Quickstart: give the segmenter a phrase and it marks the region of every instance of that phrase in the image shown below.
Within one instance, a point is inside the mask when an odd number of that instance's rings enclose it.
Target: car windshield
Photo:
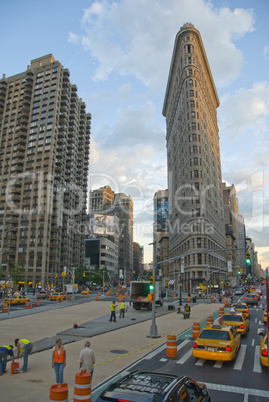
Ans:
[[[238,309],[247,309],[247,306],[245,305],[237,305],[233,306],[236,307]]]
[[[243,321],[243,320],[242,316],[238,315],[231,315],[225,314],[223,317],[223,321],[234,321],[239,322]]]
[[[214,330],[208,329],[204,329],[199,336],[200,339],[207,339],[224,340],[232,340],[228,331]]]

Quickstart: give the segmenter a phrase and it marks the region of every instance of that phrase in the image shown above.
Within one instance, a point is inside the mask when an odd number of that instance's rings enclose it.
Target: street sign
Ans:
[[[72,279],[75,279],[75,275],[73,273],[72,275]]]
[[[211,279],[208,277],[206,277],[205,280],[208,281]]]

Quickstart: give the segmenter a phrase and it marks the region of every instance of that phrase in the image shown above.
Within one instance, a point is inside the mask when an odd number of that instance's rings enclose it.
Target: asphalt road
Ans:
[[[198,360],[192,356],[192,349],[193,341],[191,338],[191,330],[186,331],[178,336],[178,355],[174,358],[166,358],[166,346],[163,345],[130,366],[114,377],[96,387],[93,391],[93,401],[108,384],[112,382],[117,378],[134,370],[145,370],[172,373],[180,375],[188,375],[198,381],[206,383],[210,391],[212,401],[225,402],[264,402],[269,400],[269,370],[260,365],[259,352],[261,337],[258,333],[260,328],[264,328],[262,315],[265,307],[266,297],[263,295],[257,307],[250,307],[250,329],[245,337],[242,337],[241,348],[234,362],[218,362],[206,360]],[[241,298],[243,297],[235,297],[235,301]]]

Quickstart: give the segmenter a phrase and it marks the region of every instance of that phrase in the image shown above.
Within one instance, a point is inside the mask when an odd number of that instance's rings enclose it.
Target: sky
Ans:
[[[134,240],[144,247],[146,263],[152,261],[152,254],[153,196],[156,191],[167,188],[166,124],[162,111],[175,37],[185,22],[192,23],[200,31],[220,101],[220,105],[217,112],[219,129],[222,178],[228,185],[234,184],[236,188],[240,214],[244,216],[247,236],[251,238],[258,253],[258,261],[264,270],[269,264],[269,188],[268,184],[269,142],[269,30],[268,26],[269,0],[91,0],[47,0],[43,2],[32,0],[10,0],[1,3],[2,18],[0,27],[1,39],[0,74],[8,77],[26,70],[31,60],[50,53],[65,67],[69,69],[71,82],[78,86],[78,94],[86,103],[88,112],[92,114],[91,142],[89,176],[89,191],[108,184],[116,193],[121,192],[132,196],[134,204]]]

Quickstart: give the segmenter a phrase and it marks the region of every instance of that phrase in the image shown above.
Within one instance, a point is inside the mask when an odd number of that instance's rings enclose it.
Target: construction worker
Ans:
[[[62,341],[61,339],[57,339],[55,343],[56,343],[52,350],[52,368],[54,368],[56,377],[56,382],[57,384],[61,384],[64,382],[63,377],[64,368],[66,365],[66,351],[63,345],[62,346]]]
[[[6,369],[7,359],[8,355],[11,356],[12,362],[13,364],[14,362],[13,345],[9,345],[9,346],[4,345],[0,347],[0,376],[8,371]]]
[[[116,309],[117,305],[115,303],[117,302],[113,301],[111,305],[110,311],[111,313],[110,318],[110,322],[112,322],[113,318],[115,323],[116,321]]]
[[[28,364],[28,357],[31,352],[33,348],[33,346],[31,342],[29,340],[25,339],[21,339],[17,338],[16,340],[15,338],[15,345],[17,348],[17,358],[24,358],[23,363],[23,367],[21,371],[21,373],[25,373],[27,372]]]
[[[122,300],[120,308],[120,311],[119,318],[124,318],[125,316],[125,304],[123,300]]]

